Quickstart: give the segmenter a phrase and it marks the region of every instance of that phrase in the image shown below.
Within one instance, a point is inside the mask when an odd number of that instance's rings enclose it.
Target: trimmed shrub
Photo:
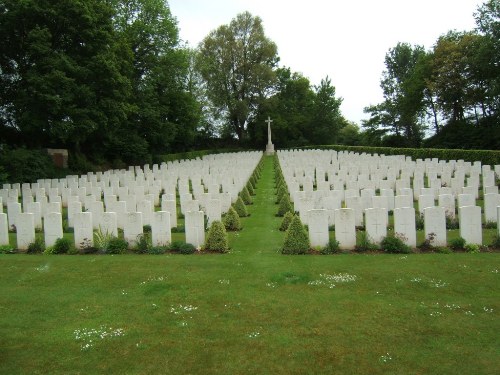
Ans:
[[[241,230],[241,223],[239,215],[233,207],[230,207],[228,211],[224,217],[223,222],[226,230],[231,231],[237,231]]]
[[[29,254],[39,254],[44,252],[45,247],[43,239],[40,237],[36,237],[34,242],[33,242],[28,245],[27,252]]]
[[[255,195],[254,189],[251,183],[250,182],[249,180],[246,185],[246,187],[250,195],[253,196]]]
[[[208,251],[224,253],[228,252],[229,248],[228,241],[228,237],[224,225],[219,221],[214,221],[211,225],[208,232],[207,237],[205,244],[204,250]]]
[[[277,214],[279,217],[283,217],[286,213],[287,212],[293,212],[293,207],[289,197],[288,194],[285,194],[281,199],[279,205],[278,214]]]
[[[476,244],[466,244],[464,248],[467,253],[479,253],[480,251],[480,246]]]
[[[449,246],[454,250],[464,250],[466,243],[465,239],[461,238],[463,237],[459,237],[449,241]]]
[[[284,231],[288,230],[288,228],[294,216],[293,212],[287,211],[284,216],[279,229],[280,231]]]
[[[13,246],[9,245],[0,245],[0,254],[14,254],[15,252],[15,250]]]
[[[459,221],[457,217],[454,217],[450,215],[446,215],[446,229],[450,230],[453,229],[459,229]]]
[[[123,238],[115,237],[111,237],[108,243],[107,249],[104,249],[105,253],[110,254],[120,254],[125,252],[128,248],[128,243]]]
[[[381,246],[382,250],[388,253],[409,253],[411,252],[411,248],[403,242],[401,238],[394,236],[390,235],[392,236],[386,236],[381,242]]]
[[[326,255],[338,253],[340,249],[339,248],[339,241],[335,240],[330,240],[327,246],[325,246],[320,252],[322,255]]]
[[[359,238],[355,247],[355,250],[361,252],[371,251],[375,251],[379,249],[377,245],[372,242],[368,235],[365,231],[359,233]]]
[[[253,202],[249,192],[247,188],[245,186],[240,193],[240,196],[243,201],[245,205],[251,205]]]
[[[277,188],[277,198],[276,203],[279,203],[284,195],[288,195],[288,191],[285,186],[281,185],[280,184]]]
[[[173,241],[169,247],[170,251],[174,252],[178,252],[178,253],[187,255],[188,254],[192,254],[196,252],[196,249],[194,245],[180,241]]]
[[[53,246],[51,253],[54,254],[65,254],[69,253],[70,249],[71,249],[73,244],[72,243],[69,239],[62,237],[64,238],[57,238]]]
[[[490,246],[497,249],[500,249],[500,235],[496,234],[493,238],[492,242]]]
[[[161,255],[165,253],[169,248],[170,247],[164,246],[151,246],[147,251],[148,254],[157,255]]]
[[[136,253],[142,254],[146,254],[152,246],[152,244],[151,233],[147,232],[144,233],[137,236],[137,240],[135,246],[132,250]]]
[[[306,230],[302,224],[300,217],[295,215],[292,220],[285,235],[284,244],[282,250],[282,254],[305,254],[309,249],[309,239],[308,234]]]
[[[240,195],[237,200],[233,205],[233,206],[237,213],[240,218],[249,216],[248,212],[244,203]]]

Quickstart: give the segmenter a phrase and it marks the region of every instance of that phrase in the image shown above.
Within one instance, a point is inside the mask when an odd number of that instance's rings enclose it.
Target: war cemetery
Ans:
[[[179,39],[176,21],[166,1],[136,0],[128,2],[47,3],[44,9],[33,1],[0,3],[0,221],[0,374],[497,374],[499,366],[500,298],[500,139],[497,74],[492,71],[497,52],[498,1],[485,1],[475,13],[478,30],[440,37],[431,51],[402,42],[388,51],[381,85],[385,101],[364,110],[371,117],[358,126],[340,113],[341,100],[328,76],[317,87],[301,74],[278,64],[277,46],[263,34],[262,20],[246,11],[208,35],[196,49],[188,49]],[[451,75],[461,73],[463,101],[449,98],[452,84]],[[54,28],[54,15],[65,27]],[[451,58],[459,54],[465,68]]]

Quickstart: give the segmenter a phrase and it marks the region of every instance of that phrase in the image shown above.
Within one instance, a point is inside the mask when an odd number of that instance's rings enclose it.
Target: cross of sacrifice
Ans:
[[[267,123],[268,127],[268,144],[269,144],[273,143],[271,141],[271,124],[273,121],[273,119],[272,121],[268,115],[268,119],[264,121]]]

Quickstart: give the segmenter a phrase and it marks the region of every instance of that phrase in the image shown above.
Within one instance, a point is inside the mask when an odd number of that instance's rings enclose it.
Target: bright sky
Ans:
[[[422,45],[430,50],[439,37],[450,30],[462,31],[475,29],[473,13],[485,0],[286,0],[168,0],[172,14],[178,21],[181,39],[193,47],[197,46],[209,32],[224,24],[228,24],[237,14],[246,11],[262,19],[266,36],[277,43],[281,66],[290,67],[292,71],[299,72],[309,79],[313,85],[318,85],[327,74],[336,88],[336,95],[343,98],[342,114],[349,120],[360,124],[362,119],[369,118],[362,110],[368,105],[380,103],[383,99],[379,84],[384,67],[384,59],[387,52],[399,42]]]

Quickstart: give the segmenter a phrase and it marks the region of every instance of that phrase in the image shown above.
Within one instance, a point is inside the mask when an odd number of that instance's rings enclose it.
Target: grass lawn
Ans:
[[[275,213],[272,159],[267,158],[248,218],[242,219],[244,230],[230,234],[231,253],[223,255],[114,255],[60,256],[16,254],[0,256],[0,374],[497,374],[500,362],[500,318],[500,253],[478,253],[385,255],[283,256],[278,252],[283,240]]]

